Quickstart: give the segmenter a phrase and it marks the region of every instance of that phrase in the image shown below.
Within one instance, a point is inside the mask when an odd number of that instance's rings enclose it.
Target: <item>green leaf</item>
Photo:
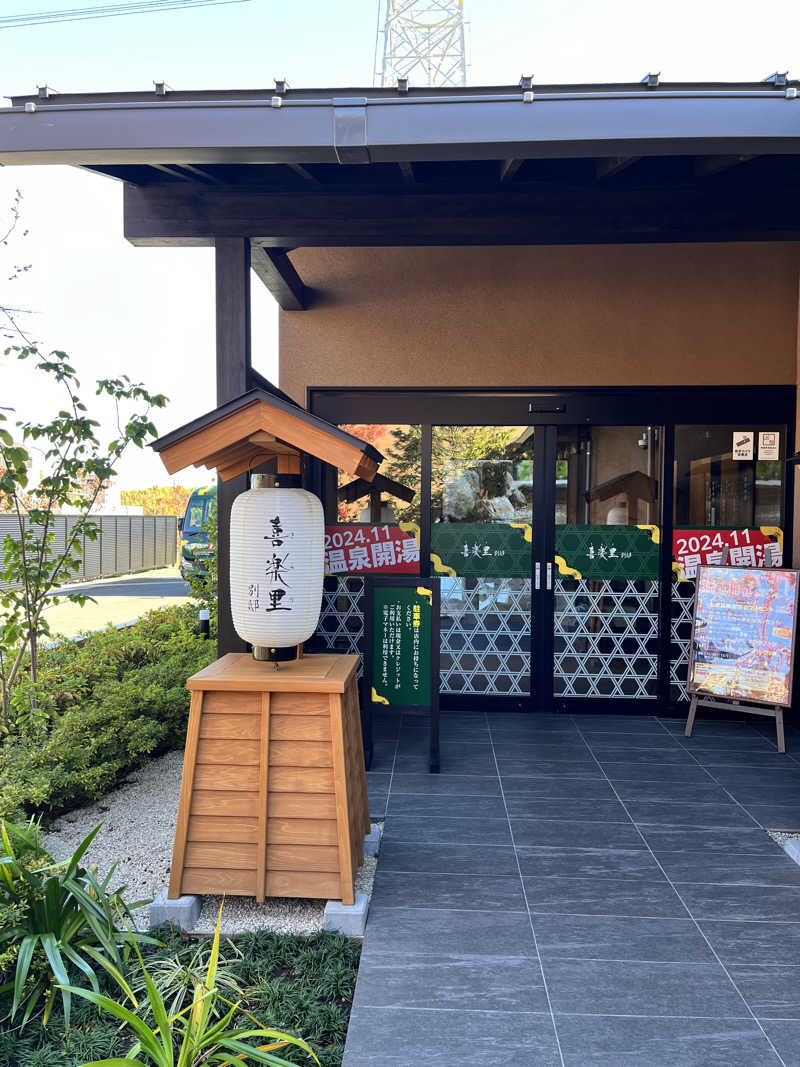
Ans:
[[[24,938],[19,948],[16,965],[14,988],[14,994],[12,1006],[11,1017],[14,1017],[22,999],[25,984],[29,972],[34,950],[38,939],[38,935],[30,935]]]
[[[156,1036],[150,1028],[134,1014],[122,1005],[110,998],[92,991],[69,986],[69,992],[92,1002],[99,1008],[128,1025],[137,1035],[142,1047],[160,1067],[167,1067],[169,1061],[163,1058],[163,1051]]]

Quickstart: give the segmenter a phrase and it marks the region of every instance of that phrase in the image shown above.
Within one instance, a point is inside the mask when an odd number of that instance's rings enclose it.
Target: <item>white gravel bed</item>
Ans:
[[[223,930],[230,936],[257,930],[267,930],[274,933],[287,934],[312,934],[322,930],[325,901],[299,898],[273,898],[260,905],[251,897],[226,897],[223,912]],[[214,933],[219,908],[222,898],[218,896],[204,896],[201,914],[193,933]],[[364,892],[371,898],[377,860],[368,856],[356,875],[355,884],[356,892]]]
[[[788,831],[768,830],[768,832],[775,841],[782,846],[787,842],[793,840],[800,840],[800,831]]]
[[[174,751],[154,760],[143,768],[130,774],[123,784],[94,804],[67,814],[54,821],[44,836],[45,846],[55,859],[66,859],[99,822],[105,823],[84,857],[85,864],[96,866],[103,876],[116,860],[120,863],[110,886],[126,886],[126,900],[151,899],[168,884],[183,762],[183,751]],[[227,897],[223,913],[223,932],[228,935],[263,929],[278,933],[311,934],[322,930],[325,901],[290,898],[273,898],[261,905],[250,897]],[[221,897],[206,895],[195,932],[213,934]],[[356,877],[356,891],[371,896],[376,866],[375,858],[366,858]],[[147,927],[148,907],[134,913],[140,927]]]

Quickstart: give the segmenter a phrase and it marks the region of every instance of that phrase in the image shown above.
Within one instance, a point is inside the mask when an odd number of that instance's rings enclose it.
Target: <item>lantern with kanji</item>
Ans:
[[[253,655],[259,659],[279,660],[294,658],[296,648],[314,634],[320,614],[324,573],[324,517],[322,505],[317,497],[301,488],[263,487],[262,476],[254,475],[252,488],[238,496],[232,506],[230,532],[230,590],[233,625],[238,635],[253,646]]]

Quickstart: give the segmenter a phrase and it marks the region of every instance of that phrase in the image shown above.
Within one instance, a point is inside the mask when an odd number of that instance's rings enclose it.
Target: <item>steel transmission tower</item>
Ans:
[[[379,0],[379,34],[381,17],[385,13],[383,20],[383,60],[380,75],[380,86],[391,87],[397,84],[399,79],[407,79],[411,86],[462,86],[466,84],[466,65],[463,8],[463,0]]]

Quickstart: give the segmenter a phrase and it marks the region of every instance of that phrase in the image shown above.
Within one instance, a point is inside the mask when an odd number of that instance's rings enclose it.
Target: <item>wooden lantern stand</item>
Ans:
[[[354,876],[363,859],[363,839],[370,829],[357,679],[359,656],[336,654],[302,656],[278,666],[243,653],[229,653],[187,680],[192,696],[168,898],[191,894],[253,895],[260,903],[267,897],[333,898],[354,905]],[[277,479],[301,476],[304,456],[311,456],[370,484],[384,456],[369,444],[305,410],[278,391],[254,388],[151,444],[171,474],[191,465],[214,469],[223,483],[271,460]]]
[[[255,661],[247,654],[228,654],[191,677],[187,684],[192,693],[189,725],[168,896],[172,900],[184,894],[252,895],[261,903],[268,897],[339,898],[345,906],[354,904],[354,876],[363,859],[363,837],[370,831],[357,685],[358,655],[310,655],[280,665]]]

